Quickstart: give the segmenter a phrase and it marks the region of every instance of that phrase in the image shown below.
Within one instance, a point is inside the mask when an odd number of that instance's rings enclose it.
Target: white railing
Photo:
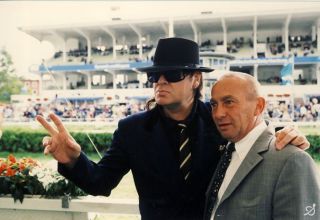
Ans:
[[[15,204],[12,197],[0,197],[0,219],[7,220],[44,220],[57,220],[55,219],[64,220],[88,220],[90,212],[123,215],[140,216],[138,205],[138,201],[136,200],[112,199],[89,196],[69,201],[66,208],[62,207],[67,205],[60,199],[29,198],[24,198],[22,205],[18,200]]]

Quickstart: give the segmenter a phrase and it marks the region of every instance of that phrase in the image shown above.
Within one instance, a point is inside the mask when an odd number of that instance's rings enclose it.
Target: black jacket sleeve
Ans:
[[[113,188],[116,187],[122,178],[129,170],[129,159],[123,145],[124,136],[120,133],[120,122],[119,127],[114,133],[112,144],[103,157],[98,163],[91,161],[82,151],[75,165],[72,169],[67,168],[64,164],[58,163],[58,172],[68,179],[75,183],[75,184],[86,192],[92,195],[100,195],[109,196]]]

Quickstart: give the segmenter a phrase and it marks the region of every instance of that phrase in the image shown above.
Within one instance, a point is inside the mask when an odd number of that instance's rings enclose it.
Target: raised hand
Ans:
[[[81,147],[74,139],[66,129],[59,118],[59,117],[54,114],[50,114],[49,116],[52,121],[55,124],[56,128],[50,125],[42,116],[38,115],[36,118],[39,123],[47,130],[50,135],[43,138],[44,154],[50,154],[59,162],[67,165],[71,167],[73,166],[79,156],[81,152]]]

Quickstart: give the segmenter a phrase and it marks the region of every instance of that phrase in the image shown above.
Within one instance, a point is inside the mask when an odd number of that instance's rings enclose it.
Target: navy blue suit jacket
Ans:
[[[195,133],[191,138],[192,142],[192,165],[190,177],[190,181],[186,184],[179,171],[179,165],[168,139],[157,109],[133,115],[119,121],[118,128],[114,133],[112,144],[102,159],[97,164],[91,161],[82,153],[75,166],[72,170],[69,170],[60,163],[58,169],[60,173],[72,181],[86,192],[93,195],[110,195],[112,189],[117,186],[124,175],[131,169],[139,198],[139,206],[142,219],[158,220],[171,219],[202,219],[205,199],[205,193],[220,157],[219,146],[225,142],[219,134],[211,118],[210,110],[210,106],[199,101],[196,112],[195,119]]]

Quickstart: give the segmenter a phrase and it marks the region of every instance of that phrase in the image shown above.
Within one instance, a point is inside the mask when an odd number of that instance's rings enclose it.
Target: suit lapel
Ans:
[[[263,159],[263,158],[260,154],[263,152],[267,151],[269,148],[270,142],[272,139],[273,135],[271,126],[268,126],[268,127],[260,136],[254,144],[241,164],[239,168],[235,174],[225,192],[222,197],[220,201],[220,204],[230,196],[236,189],[239,185],[245,178]]]
[[[154,124],[151,131],[146,134],[145,139],[145,146],[149,146],[144,150],[149,151],[144,154],[149,155],[147,159],[152,164],[152,168],[154,172],[154,174],[159,176],[159,180],[174,181],[175,181],[179,174],[179,167],[177,159],[175,157],[174,152],[170,143],[167,137],[166,132],[161,123],[158,119]]]
[[[192,153],[191,151],[192,159],[191,158],[192,164],[190,178],[190,179],[194,179],[196,181],[200,178],[199,176],[201,173],[203,161],[203,154],[208,153],[207,151],[206,153],[206,144],[204,143],[204,139],[207,139],[208,131],[205,130],[202,125],[202,121],[198,120],[198,123],[200,123],[200,126],[197,126],[198,130],[197,131],[192,138]]]

